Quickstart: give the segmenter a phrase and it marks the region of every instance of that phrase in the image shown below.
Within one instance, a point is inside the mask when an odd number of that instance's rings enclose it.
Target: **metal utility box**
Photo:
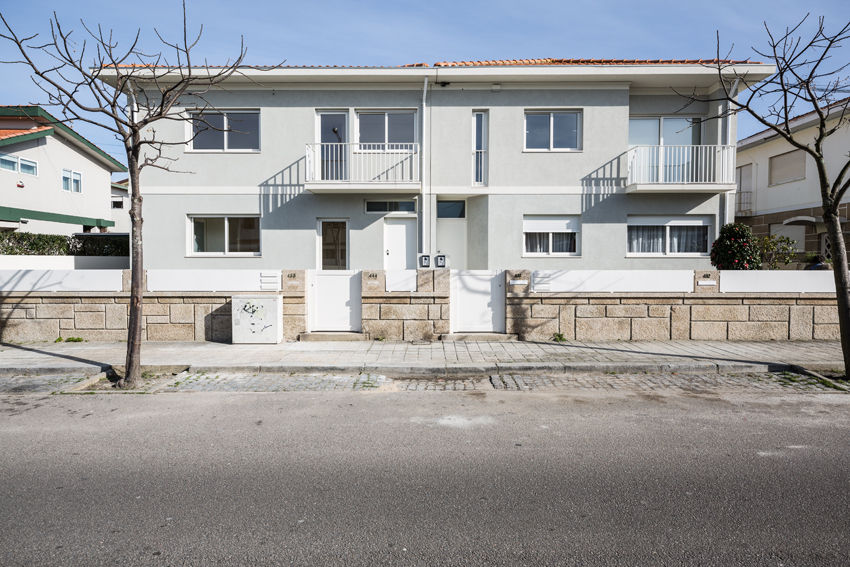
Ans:
[[[232,343],[237,344],[273,344],[280,343],[283,338],[282,315],[282,298],[277,295],[261,295],[257,296],[232,296]]]

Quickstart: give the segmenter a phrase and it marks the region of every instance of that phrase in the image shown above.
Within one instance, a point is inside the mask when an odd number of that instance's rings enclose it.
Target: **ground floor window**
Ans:
[[[465,201],[461,200],[446,200],[437,202],[437,218],[465,218]]]
[[[405,212],[414,213],[416,209],[414,200],[390,201],[370,201],[366,201],[366,213],[380,213]]]
[[[580,231],[580,221],[578,216],[530,215],[525,215],[523,219],[523,226],[524,256],[542,256],[577,255],[579,248],[578,244]]]
[[[192,236],[192,254],[213,254],[260,255],[260,224],[258,216],[190,216]]]
[[[321,253],[321,270],[343,270],[348,269],[347,263],[348,259],[347,252],[347,225],[346,221],[320,221]]]
[[[638,255],[708,255],[710,236],[711,222],[709,218],[703,217],[688,218],[684,217],[675,218],[665,217],[630,217],[628,223],[628,253]]]

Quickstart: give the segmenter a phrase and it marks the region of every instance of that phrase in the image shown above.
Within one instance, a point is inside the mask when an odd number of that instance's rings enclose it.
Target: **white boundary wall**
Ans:
[[[387,270],[385,273],[386,282],[385,289],[388,292],[415,292],[417,289],[417,270],[413,269],[411,270]]]
[[[129,256],[65,256],[43,255],[0,255],[0,270],[63,270],[86,269],[130,269]]]
[[[148,269],[147,274],[147,290],[153,292],[232,292],[281,291],[281,272],[272,270],[229,269],[165,270]]]
[[[573,270],[563,271],[545,270],[547,271],[532,271],[532,292],[692,292],[694,285],[694,270]]]
[[[120,292],[122,288],[122,270],[109,270],[90,269],[86,270],[0,270],[0,291],[6,292]]]
[[[834,275],[831,270],[813,271],[775,270],[731,270],[720,272],[720,292],[741,293],[767,293],[780,292],[803,293],[835,293]]]

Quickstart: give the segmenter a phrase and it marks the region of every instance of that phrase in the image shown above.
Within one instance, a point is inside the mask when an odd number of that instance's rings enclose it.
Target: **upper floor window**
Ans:
[[[524,256],[576,255],[579,248],[580,220],[578,216],[525,215],[523,219]]]
[[[361,150],[412,149],[412,145],[415,141],[415,111],[368,111],[358,112],[358,140]]]
[[[82,178],[81,173],[70,170],[62,169],[62,190],[80,194],[82,190]]]
[[[30,175],[37,176],[38,173],[37,162],[11,155],[0,154],[0,169],[2,169],[14,172],[18,172]]]
[[[581,111],[526,111],[525,116],[525,149],[537,151],[554,151],[577,150],[581,149]]]
[[[768,170],[769,186],[777,185],[803,179],[805,178],[805,169],[806,155],[803,150],[797,149],[796,150],[775,156],[769,158]]]
[[[700,144],[700,129],[699,120],[695,118],[671,117],[637,117],[629,119],[629,145],[633,146],[640,145],[690,146]]]
[[[259,111],[235,111],[211,112],[191,112],[192,122],[192,128],[190,145],[192,150],[215,151],[259,151],[260,147],[259,120]]]
[[[473,115],[473,185],[480,186],[487,185],[488,162],[487,164],[488,126],[487,113],[482,111],[475,111]]]

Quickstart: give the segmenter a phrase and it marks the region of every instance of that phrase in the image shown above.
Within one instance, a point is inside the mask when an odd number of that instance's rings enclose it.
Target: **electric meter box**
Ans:
[[[282,298],[278,295],[260,295],[256,296],[232,296],[232,344],[276,344],[281,342],[283,338],[282,315]]]

